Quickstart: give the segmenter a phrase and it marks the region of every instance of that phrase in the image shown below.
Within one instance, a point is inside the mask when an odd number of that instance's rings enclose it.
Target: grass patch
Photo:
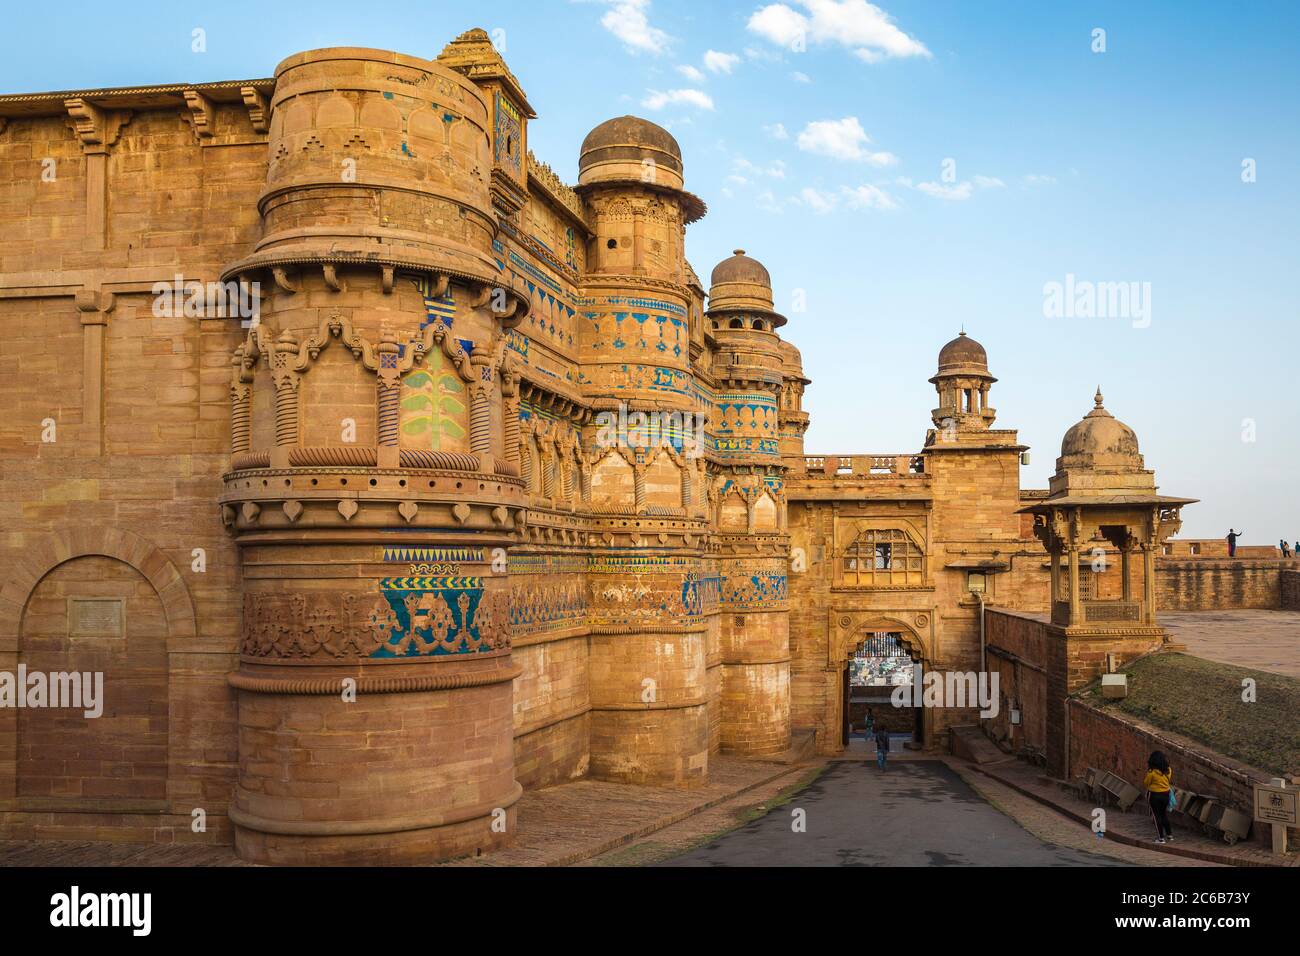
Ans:
[[[1128,697],[1118,701],[1104,701],[1097,686],[1081,695],[1090,703],[1107,710],[1116,710],[1205,745],[1213,751],[1277,775],[1300,772],[1300,679],[1209,661],[1183,654],[1162,653],[1149,656],[1124,669],[1128,676]],[[1256,699],[1252,704],[1242,700],[1244,678],[1254,679]]]

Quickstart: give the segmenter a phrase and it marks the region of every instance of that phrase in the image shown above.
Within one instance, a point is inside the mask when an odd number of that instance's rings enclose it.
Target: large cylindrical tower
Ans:
[[[774,310],[769,273],[761,264],[739,251],[713,269],[707,318],[715,344],[713,369],[718,386],[715,404],[718,464],[715,517],[721,582],[720,607],[722,659],[722,749],[738,754],[768,754],[784,751],[790,744],[790,655],[787,586],[789,543],[780,441],[780,399],[785,387],[785,359],[776,330],[787,321]]]
[[[259,201],[265,236],[224,278],[259,286],[262,312],[232,360],[232,458],[221,501],[225,524],[240,545],[243,568],[243,631],[238,670],[229,678],[239,695],[239,776],[230,813],[241,857],[266,864],[414,863],[490,849],[510,840],[519,788],[514,777],[511,643],[506,552],[525,516],[518,467],[504,454],[501,381],[504,332],[527,313],[527,301],[502,284],[490,251],[497,228],[488,186],[492,163],[488,103],[475,84],[432,61],[385,51],[345,48],[300,53],[279,64],[272,101],[267,185]]]
[[[681,151],[671,134],[650,122],[629,116],[604,122],[587,136],[581,148],[578,192],[583,196],[593,225],[580,326],[583,392],[597,415],[582,439],[589,460],[593,542],[599,549],[589,568],[590,603],[591,770],[594,776],[644,783],[695,786],[705,783],[709,750],[706,596],[703,550],[707,528],[703,433],[691,369],[690,294],[684,252],[684,227],[704,214],[704,204],[684,190]]]

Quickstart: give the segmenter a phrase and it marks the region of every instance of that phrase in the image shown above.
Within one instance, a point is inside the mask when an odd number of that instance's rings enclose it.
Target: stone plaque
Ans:
[[[85,637],[123,637],[124,600],[116,598],[69,598],[69,635],[74,638]]]

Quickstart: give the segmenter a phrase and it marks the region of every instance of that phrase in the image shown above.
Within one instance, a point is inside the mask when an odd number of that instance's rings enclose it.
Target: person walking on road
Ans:
[[[878,766],[882,771],[886,770],[886,766],[887,758],[890,747],[890,743],[888,731],[882,726],[875,733],[875,741],[877,762]]]
[[[1234,529],[1230,528],[1230,531],[1226,537],[1228,545],[1229,557],[1235,557],[1237,544],[1237,540],[1243,533],[1236,532]]]
[[[1172,770],[1166,757],[1162,751],[1153,751],[1148,760],[1148,770],[1144,779],[1144,786],[1148,793],[1148,800],[1157,831],[1157,843],[1162,844],[1173,841],[1173,837],[1169,817],[1172,789]]]

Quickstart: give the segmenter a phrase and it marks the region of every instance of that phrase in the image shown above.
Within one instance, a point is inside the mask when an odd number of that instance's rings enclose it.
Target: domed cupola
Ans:
[[[684,168],[681,147],[671,133],[651,121],[629,115],[606,120],[590,131],[582,143],[579,153],[579,173],[577,191],[586,197],[596,185],[632,185],[663,193],[670,193],[682,202],[684,223],[689,224],[702,218],[707,211],[706,204],[696,196],[685,191]]]
[[[1104,407],[1102,394],[1099,387],[1094,397],[1095,406],[1083,419],[1068,430],[1062,440],[1061,455],[1057,464],[1058,471],[1073,468],[1083,468],[1101,471],[1120,472],[1138,472],[1144,469],[1143,458],[1139,451],[1138,439],[1132,428],[1117,419]]]
[[[939,397],[939,407],[932,411],[932,419],[939,430],[938,440],[952,440],[958,431],[987,430],[996,419],[996,411],[988,405],[989,387],[998,380],[989,373],[986,349],[963,331],[939,350],[937,374],[928,381],[936,386]]]
[[[1018,510],[1033,517],[1035,534],[1050,555],[1050,610],[1052,623],[1097,638],[1118,632],[1128,641],[1149,637],[1151,644],[1138,650],[1144,653],[1169,640],[1157,623],[1156,556],[1165,541],[1181,527],[1181,508],[1196,500],[1158,494],[1154,472],[1145,468],[1135,431],[1108,412],[1098,387],[1091,412],[1065,432],[1055,472],[1049,482],[1048,495]],[[1118,554],[1118,594],[1103,595],[1099,575],[1106,574],[1109,556]],[[1142,562],[1142,592],[1135,592],[1132,567],[1135,554]]]
[[[732,256],[718,264],[712,271],[708,315],[716,322],[723,322],[729,328],[755,328],[761,331],[770,331],[785,325],[787,321],[785,317],[775,312],[770,274],[760,262],[747,256],[744,249],[736,249]]]

